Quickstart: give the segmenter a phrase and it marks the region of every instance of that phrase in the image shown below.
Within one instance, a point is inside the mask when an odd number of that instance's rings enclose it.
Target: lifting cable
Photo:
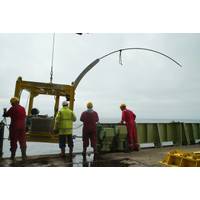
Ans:
[[[122,60],[122,50],[119,50],[119,64],[122,65],[123,65]]]
[[[53,79],[53,65],[54,57],[54,53],[55,39],[55,33],[53,33],[53,41],[52,52],[51,65],[50,79],[50,83],[52,83]]]

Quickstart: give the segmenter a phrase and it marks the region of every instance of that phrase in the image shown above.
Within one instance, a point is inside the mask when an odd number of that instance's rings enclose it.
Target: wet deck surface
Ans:
[[[142,149],[138,152],[134,152],[126,153],[123,152],[100,154],[94,161],[94,157],[92,153],[87,154],[86,160],[84,160],[81,153],[74,154],[73,158],[71,161],[68,154],[65,158],[61,158],[58,154],[54,155],[29,156],[25,162],[19,157],[16,158],[15,162],[14,162],[8,158],[4,158],[0,160],[0,166],[3,167],[154,167],[163,166],[158,162],[161,161],[168,152],[176,149],[188,152],[200,151],[200,146],[198,143],[197,145],[193,145],[174,147],[152,148],[146,149]]]
[[[119,159],[115,160],[104,160],[102,155],[99,155],[97,159],[94,160],[93,155],[94,154],[88,154],[85,160],[82,156],[81,154],[74,154],[72,161],[69,156],[67,154],[65,158],[60,157],[57,153],[56,155],[35,156],[34,156],[28,157],[26,161],[21,161],[23,160],[19,157],[18,156],[14,162],[11,159],[7,158],[1,160],[0,163],[0,167],[110,167],[114,166],[118,167],[127,166],[129,165],[121,163],[119,162],[124,160],[123,157],[120,161]]]

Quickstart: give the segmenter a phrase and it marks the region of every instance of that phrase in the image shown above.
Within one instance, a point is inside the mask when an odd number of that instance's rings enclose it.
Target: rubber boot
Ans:
[[[23,161],[27,160],[26,149],[27,148],[23,148],[22,150],[21,148],[22,159]]]

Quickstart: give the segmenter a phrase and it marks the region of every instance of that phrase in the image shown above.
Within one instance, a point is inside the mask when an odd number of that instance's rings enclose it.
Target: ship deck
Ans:
[[[14,162],[8,158],[2,158],[0,161],[0,166],[3,167],[159,167],[163,166],[158,162],[163,159],[168,152],[174,150],[179,150],[183,151],[188,152],[200,151],[200,144],[195,145],[175,146],[170,147],[152,148],[148,148],[142,149],[137,152],[131,152],[127,153],[123,152],[99,154],[94,161],[93,155],[90,151],[87,155],[86,160],[83,160],[82,153],[75,153],[73,157],[72,162],[69,158],[69,155],[66,155],[66,158],[62,158],[57,154],[46,155],[28,156],[27,161],[22,161],[21,157],[16,157],[16,160]]]

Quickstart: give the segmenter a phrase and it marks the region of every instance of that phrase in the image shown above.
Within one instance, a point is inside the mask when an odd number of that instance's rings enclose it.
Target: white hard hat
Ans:
[[[63,101],[62,104],[64,106],[68,106],[68,102],[67,101]]]

